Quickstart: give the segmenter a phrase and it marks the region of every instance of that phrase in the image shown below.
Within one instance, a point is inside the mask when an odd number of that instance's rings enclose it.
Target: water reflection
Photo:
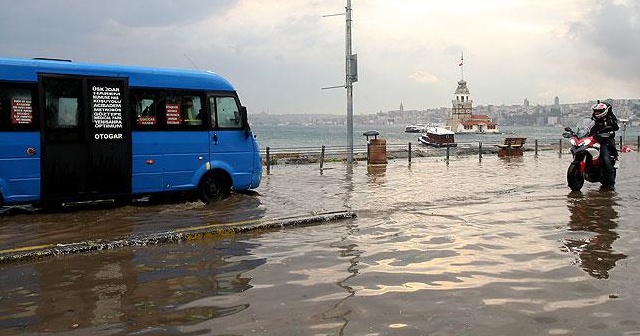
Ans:
[[[385,178],[386,176],[387,165],[378,164],[374,165],[367,165],[367,171],[368,183],[374,185],[380,185],[386,182]]]
[[[137,249],[124,249],[104,254],[96,264],[96,256],[86,255],[57,258],[45,263],[4,268],[0,283],[0,289],[3,294],[0,312],[0,330],[19,332],[60,332],[100,325],[110,325],[109,329],[127,334],[141,332],[156,328],[167,331],[180,326],[195,324],[208,319],[235,314],[249,307],[249,303],[237,298],[237,294],[245,291],[252,287],[245,273],[264,264],[267,260],[250,256],[255,244],[224,239],[194,243],[190,248],[178,245]]]
[[[0,246],[13,247],[56,240],[98,239],[165,231],[176,227],[354,209],[357,219],[313,226],[259,231],[158,246],[142,246],[1,265],[0,280],[0,335],[33,334],[133,335],[208,334],[245,335],[401,335],[513,334],[534,335],[637,333],[638,280],[635,272],[640,238],[637,225],[639,192],[637,186],[640,156],[625,156],[616,193],[594,191],[567,195],[565,162],[549,152],[535,160],[527,152],[523,158],[503,160],[489,154],[479,164],[476,157],[454,158],[447,167],[441,158],[420,158],[409,167],[401,159],[383,166],[331,163],[320,174],[316,165],[278,165],[264,179],[256,194],[234,194],[222,203],[148,203],[109,210],[95,209],[58,214],[28,213],[0,216]],[[559,233],[570,256],[580,268],[567,264],[567,253],[558,253]],[[612,289],[623,299],[611,299]]]
[[[517,168],[517,167],[521,167],[525,164],[525,160],[523,156],[502,156],[504,157],[499,157],[501,163],[508,169]]]
[[[123,249],[84,255],[68,255],[31,263],[20,263],[3,267],[0,279],[0,330],[11,330],[14,334],[60,332],[96,326],[103,326],[129,334],[157,327],[165,330],[235,313],[246,309],[250,303],[237,298],[237,294],[252,288],[245,273],[265,263],[265,259],[252,257],[250,252],[255,245],[237,241],[231,237],[224,237],[188,243]],[[0,237],[7,238],[0,241],[0,249],[34,245],[93,240],[110,240],[152,232],[162,232],[188,226],[196,226],[214,223],[229,223],[262,218],[267,214],[259,195],[254,194],[233,194],[226,200],[208,205],[202,203],[166,200],[149,201],[122,207],[86,207],[72,211],[53,213],[39,211],[0,217]]]
[[[565,240],[565,246],[578,256],[581,267],[594,278],[605,279],[609,277],[609,272],[615,265],[617,261],[626,258],[625,254],[615,252],[612,246],[614,241],[620,237],[614,230],[617,226],[616,219],[620,216],[614,207],[618,205],[615,200],[616,192],[598,191],[593,190],[585,193],[579,192],[573,192],[568,195],[567,206],[571,213],[568,225],[570,231],[577,232],[588,232],[595,233],[595,236],[576,238],[569,238]]]
[[[264,218],[267,214],[260,195],[255,192],[251,193],[234,193],[223,201],[210,204],[204,204],[200,202],[186,202],[184,198],[157,198],[137,202],[131,205],[116,207],[96,205],[88,205],[61,212],[36,211],[18,214],[14,211],[4,212],[0,215],[0,241],[0,250],[10,249],[28,246],[35,246],[62,243],[66,244],[87,241],[111,241],[137,235],[170,231],[187,227],[195,227],[215,223],[233,223]]]
[[[348,258],[349,264],[347,268],[348,275],[342,280],[337,283],[337,285],[348,293],[345,297],[341,299],[330,309],[322,313],[322,320],[330,320],[335,319],[340,321],[341,326],[337,335],[343,335],[349,323],[348,315],[351,313],[351,309],[347,306],[347,300],[355,296],[356,290],[347,284],[349,280],[355,277],[359,274],[359,267],[360,255],[364,252],[360,250],[359,251],[357,243],[351,242],[350,236],[357,234],[359,230],[356,224],[347,225],[348,231],[346,236],[342,238],[339,242],[331,244],[331,248],[337,248],[339,252],[340,258]]]
[[[353,165],[348,164],[346,167],[346,172],[344,176],[344,183],[342,188],[344,188],[343,197],[343,207],[347,209],[351,209],[352,199],[353,194],[355,189],[353,180],[354,176]]]

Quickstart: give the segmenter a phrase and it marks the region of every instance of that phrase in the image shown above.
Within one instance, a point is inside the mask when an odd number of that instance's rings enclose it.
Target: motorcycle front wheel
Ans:
[[[569,188],[573,191],[579,191],[582,187],[584,183],[584,177],[580,169],[580,162],[572,162],[569,167],[567,171],[567,180]]]

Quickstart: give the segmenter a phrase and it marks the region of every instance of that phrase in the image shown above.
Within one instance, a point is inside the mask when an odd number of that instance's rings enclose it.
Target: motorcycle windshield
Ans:
[[[586,118],[579,121],[576,126],[576,135],[578,138],[582,138],[588,136],[590,131],[594,124],[594,120],[587,118]]]

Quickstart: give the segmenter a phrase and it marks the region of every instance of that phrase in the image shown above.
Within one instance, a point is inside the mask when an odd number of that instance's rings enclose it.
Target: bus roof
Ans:
[[[205,71],[129,66],[87,63],[48,59],[24,59],[0,58],[0,81],[38,82],[38,74],[57,74],[127,78],[131,87],[167,88],[230,91],[235,91],[231,83],[221,76],[210,71]]]

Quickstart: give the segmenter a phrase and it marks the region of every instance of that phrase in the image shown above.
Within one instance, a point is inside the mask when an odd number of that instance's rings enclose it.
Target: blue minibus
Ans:
[[[125,201],[132,198],[161,193],[183,193],[196,196],[204,202],[214,202],[224,198],[232,191],[243,191],[259,187],[262,171],[262,164],[258,144],[249,127],[246,108],[241,105],[234,87],[224,78],[212,72],[202,71],[83,63],[53,59],[20,59],[0,58],[0,201],[2,205],[29,203],[41,205],[60,205],[65,203],[104,200]]]

